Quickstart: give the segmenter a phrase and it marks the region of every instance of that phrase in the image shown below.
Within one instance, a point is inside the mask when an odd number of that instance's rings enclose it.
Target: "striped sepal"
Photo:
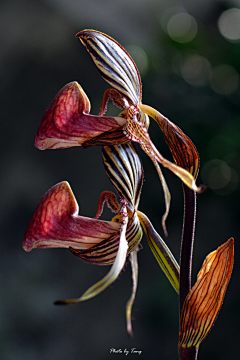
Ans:
[[[207,256],[197,277],[197,281],[186,297],[181,314],[179,338],[179,348],[189,348],[194,347],[198,348],[202,340],[204,339],[211,329],[217,316],[223,301],[224,296],[232,273],[234,254],[234,239],[230,238],[229,240]]]
[[[136,106],[141,100],[142,93],[140,76],[137,68],[133,60],[127,52],[119,43],[109,36],[103,33],[93,30],[83,30],[76,35],[81,41],[91,56],[101,75],[106,81],[123,95],[124,95]]]
[[[74,249],[70,247],[70,251],[75,255],[80,258],[84,261],[88,263],[99,265],[111,265],[114,261],[116,257],[118,249],[119,243],[119,232],[118,234],[98,244],[98,246],[94,246],[87,251],[83,250]],[[141,240],[142,236],[142,231],[136,212],[128,223],[126,233],[126,238],[128,242],[128,254],[130,254],[137,246]]]
[[[123,145],[108,146],[104,147],[102,151],[103,156],[103,160],[106,171],[109,178],[116,190],[120,198],[126,199],[128,203],[128,206],[132,212],[137,208],[139,201],[143,180],[143,171],[142,164],[137,152],[132,143]]]

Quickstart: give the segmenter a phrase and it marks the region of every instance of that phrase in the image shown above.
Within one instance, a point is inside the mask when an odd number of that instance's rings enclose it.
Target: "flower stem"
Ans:
[[[179,347],[179,355],[181,360],[197,360],[198,348],[194,347]]]
[[[194,239],[195,226],[196,210],[196,193],[188,187],[183,183],[184,199],[184,220],[182,236],[180,256],[180,291],[179,295],[180,309],[180,315],[183,305],[184,301],[191,288],[191,280],[192,262],[192,258]]]

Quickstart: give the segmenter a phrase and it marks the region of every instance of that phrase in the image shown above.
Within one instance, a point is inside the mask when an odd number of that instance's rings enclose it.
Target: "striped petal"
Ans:
[[[94,116],[89,114],[90,108],[90,103],[87,96],[81,87],[77,82],[71,82],[63,87],[56,96],[45,113],[37,131],[34,144],[38,149],[42,150],[49,149],[66,148],[74,146],[80,146],[93,138],[110,131],[115,131],[123,126],[127,121],[121,117],[112,117]]]
[[[144,230],[150,247],[159,265],[176,291],[179,294],[179,266],[171,252],[165,243],[159,235],[155,230],[146,215],[139,211],[137,211],[137,214]]]
[[[108,239],[104,240],[100,243],[86,250],[80,250],[70,247],[70,251],[76,256],[87,263],[99,265],[109,265],[113,263],[117,255],[119,244],[119,232]],[[140,225],[138,217],[136,213],[135,213],[128,222],[126,233],[126,238],[128,242],[128,254],[130,254],[137,246],[141,240],[143,235],[141,226]],[[118,215],[112,220],[120,221],[120,215]]]
[[[152,117],[159,125],[164,135],[165,140],[169,147],[173,157],[177,165],[180,166],[190,172],[195,179],[197,176],[200,162],[199,155],[195,146],[189,138],[185,135],[181,129],[160,113],[154,109],[149,106],[140,104],[139,106],[142,111]]]
[[[104,147],[102,151],[103,156],[103,160],[106,171],[109,178],[116,190],[120,198],[126,199],[128,203],[128,206],[132,212],[137,208],[139,202],[140,196],[143,180],[143,170],[141,161],[133,145],[134,144],[126,144],[124,145],[117,145],[108,147]]]
[[[231,238],[216,250],[208,255],[205,260],[199,273],[195,284],[188,294],[185,300],[181,314],[179,338],[179,352],[183,354],[181,359],[185,359],[184,355],[188,352],[192,351],[193,348],[198,349],[201,342],[207,335],[211,329],[220,309],[231,275],[233,266],[234,250],[234,242],[233,238]]]
[[[133,105],[137,105],[141,100],[142,93],[140,76],[137,68],[133,60],[127,52],[119,43],[109,36],[98,31],[86,29],[80,32],[76,35],[81,41],[91,56],[101,75],[111,86],[129,99]]]
[[[120,230],[120,237],[117,255],[112,266],[110,270],[105,277],[94,285],[89,288],[80,298],[73,299],[61,300],[54,303],[56,304],[64,304],[68,305],[84,301],[96,296],[104,290],[116,280],[123,268],[126,260],[127,253],[128,247],[128,243],[126,239],[126,232],[128,220],[128,217],[125,206],[123,206],[121,212],[122,216],[122,220]]]
[[[78,205],[70,187],[68,183],[64,181],[52,187],[45,195],[44,195],[36,209],[25,233],[22,245],[25,251],[30,251],[34,248],[67,248],[73,246],[79,249],[87,249],[110,238],[119,231],[120,225],[115,222],[98,220],[84,217],[78,215]]]
[[[158,162],[162,165],[167,168],[171,171],[177,176],[191,189],[198,193],[202,192],[204,188],[201,186],[197,187],[194,176],[191,173],[180,166],[174,164],[163,157],[156,148],[152,142],[150,138],[146,128],[141,123],[137,121],[133,121],[129,119],[124,127],[124,133],[131,141],[138,142],[147,155],[151,158],[154,163],[155,159]]]

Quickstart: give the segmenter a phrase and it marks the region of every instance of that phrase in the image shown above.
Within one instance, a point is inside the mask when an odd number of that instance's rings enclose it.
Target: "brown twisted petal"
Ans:
[[[79,249],[87,249],[99,243],[103,240],[110,238],[114,234],[119,234],[120,225],[115,222],[98,220],[80,216],[78,214],[78,205],[69,185],[67,182],[63,181],[50,189],[42,198],[36,209],[25,233],[22,245],[25,251],[30,251],[34,248],[67,248],[73,246]]]
[[[188,187],[195,191],[199,193],[203,191],[203,186],[197,187],[194,176],[188,171],[180,166],[170,162],[161,155],[152,142],[150,138],[146,128],[144,128],[140,122],[128,120],[124,128],[125,133],[132,141],[140,143],[140,145],[148,156],[153,160],[154,159],[162,165],[167,168],[180,178]],[[146,108],[148,107],[144,105]],[[141,107],[143,106],[138,105]]]
[[[187,170],[196,178],[198,173],[200,161],[198,152],[195,146],[189,138],[184,133],[180,128],[173,123],[167,118],[157,111],[149,106],[140,104],[140,109],[150,116],[159,124],[160,128],[164,135],[165,140],[169,147],[173,157],[177,165]]]
[[[160,122],[160,127],[164,135],[165,140],[169,147],[173,157],[177,165],[182,167],[189,171],[192,175],[196,178],[199,168],[199,155],[195,146],[192,142],[183,132],[179,127],[166,118],[165,117],[161,123]]]
[[[105,117],[90,115],[90,103],[87,96],[81,87],[77,82],[71,82],[63,87],[56,96],[45,113],[36,134],[34,143],[37,148],[41,150],[50,149],[65,148],[75,146],[80,146],[85,142],[101,134],[121,127],[126,123],[126,119],[115,117]]]
[[[221,307],[226,290],[231,276],[234,258],[234,239],[232,237],[215,251],[209,254],[206,258],[198,275],[196,283],[190,291],[185,300],[181,314],[179,338],[179,348],[198,348],[202,340],[204,339],[211,329]]]

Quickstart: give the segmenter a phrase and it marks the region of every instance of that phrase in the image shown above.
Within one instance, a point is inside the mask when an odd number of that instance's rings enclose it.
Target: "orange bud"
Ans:
[[[220,246],[217,250],[210,253],[206,258],[199,273],[195,284],[188,294],[185,300],[181,314],[180,325],[179,342],[178,344],[180,353],[183,348],[198,348],[202,340],[204,339],[211,329],[221,307],[223,300],[232,271],[234,258],[234,239],[230,238],[227,242]]]

